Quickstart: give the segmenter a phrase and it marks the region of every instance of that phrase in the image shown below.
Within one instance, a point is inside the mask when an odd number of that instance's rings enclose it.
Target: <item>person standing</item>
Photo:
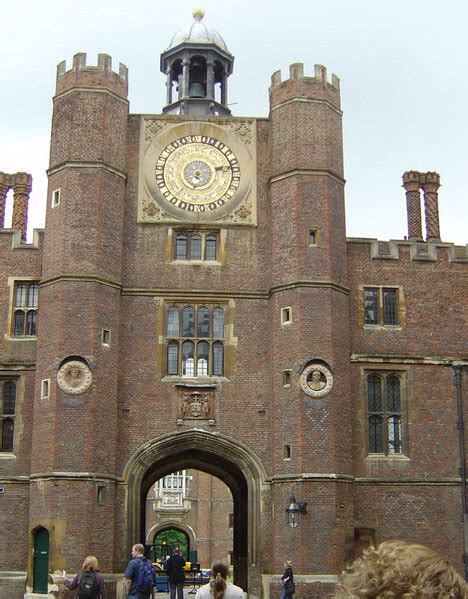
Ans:
[[[243,589],[227,581],[227,579],[229,572],[229,567],[225,560],[219,559],[212,563],[211,570],[212,578],[209,583],[202,586],[198,589],[196,594],[195,599],[244,599],[245,595]]]
[[[179,548],[175,548],[174,553],[169,559],[166,564],[166,571],[169,579],[170,595],[170,599],[175,599],[177,594],[177,599],[183,599],[183,591],[185,579],[184,568],[186,562],[184,558],[180,553]]]
[[[156,588],[154,567],[144,556],[144,546],[141,544],[136,544],[131,548],[132,559],[129,561],[124,574],[126,580],[127,598],[132,599],[156,599]]]
[[[284,589],[281,599],[292,599],[292,595],[294,594],[295,590],[294,577],[292,567],[292,562],[288,559],[284,564],[285,570],[283,575],[280,579],[283,581]]]
[[[78,589],[75,598],[94,599],[106,599],[105,588],[102,574],[99,572],[98,565],[98,559],[94,556],[87,556],[84,561],[81,571],[77,573],[73,580],[69,580],[64,576],[62,579],[63,584],[67,589],[72,590]]]

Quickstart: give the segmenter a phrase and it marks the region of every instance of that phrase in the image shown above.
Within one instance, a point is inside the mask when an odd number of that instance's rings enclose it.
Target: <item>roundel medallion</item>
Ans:
[[[321,397],[327,395],[330,391],[333,385],[333,377],[329,369],[321,363],[312,363],[303,370],[300,381],[303,391],[308,395],[312,397]]]
[[[66,393],[76,395],[83,393],[90,387],[92,380],[92,373],[88,366],[79,360],[71,360],[62,365],[57,374],[57,381],[60,388]]]
[[[226,205],[235,194],[239,186],[241,174],[238,160],[234,153],[226,144],[211,136],[189,135],[174,140],[163,149],[156,162],[155,174],[156,184],[162,196],[173,205],[181,209],[192,212],[206,212],[213,211]]]

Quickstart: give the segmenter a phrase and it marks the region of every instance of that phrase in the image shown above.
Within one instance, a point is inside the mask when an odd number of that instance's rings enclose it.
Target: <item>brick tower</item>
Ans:
[[[114,541],[107,511],[100,508],[105,496],[107,505],[112,505],[117,415],[117,356],[124,205],[128,106],[126,66],[121,65],[119,74],[112,72],[110,56],[99,54],[98,66],[86,66],[86,54],[76,54],[71,70],[66,71],[64,61],[58,67],[52,126],[46,229],[47,240],[44,252],[41,295],[41,330],[47,332],[37,344],[37,379],[34,424],[30,513],[31,531],[38,525],[59,532],[50,549],[50,560],[77,568],[83,556],[75,551],[75,547],[86,547],[88,552],[101,556],[103,568],[111,569]],[[69,542],[61,543],[65,536]]]
[[[274,419],[275,457],[274,462],[279,484],[274,485],[273,500],[277,506],[288,505],[288,496],[293,495],[298,501],[308,498],[310,514],[301,521],[301,528],[285,534],[278,520],[275,554],[281,569],[281,556],[292,555],[298,543],[303,551],[297,554],[295,565],[298,570],[318,573],[337,571],[342,563],[346,537],[352,534],[352,505],[347,478],[352,471],[350,422],[348,301],[342,139],[339,81],[335,76],[328,82],[325,67],[315,66],[315,77],[304,77],[302,63],[290,66],[290,78],[282,82],[280,72],[273,74],[270,92],[270,141],[271,145],[270,186],[272,257],[271,267],[272,345],[272,363],[276,376],[283,375],[283,387],[278,380],[275,389],[273,413],[283,416]],[[326,522],[337,523],[331,539]],[[300,376],[301,388],[297,391]]]

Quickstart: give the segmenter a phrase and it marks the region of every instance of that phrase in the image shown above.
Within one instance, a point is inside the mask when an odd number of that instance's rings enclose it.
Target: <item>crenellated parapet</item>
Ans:
[[[445,256],[448,262],[453,262],[468,263],[468,245],[456,245],[452,243],[447,243],[436,240],[425,241],[413,240],[393,240],[385,241],[372,238],[347,238],[348,247],[352,244],[360,244],[368,247],[368,256],[373,260],[393,261],[436,262],[440,260]]]
[[[57,65],[56,89],[56,96],[75,88],[98,88],[105,89],[116,94],[120,97],[126,99],[128,94],[128,68],[123,64],[119,63],[119,72],[117,73],[112,70],[112,58],[106,54],[98,54],[98,62],[97,66],[87,65],[87,57],[86,53],[79,53],[74,56],[72,68],[66,71],[66,61],[63,61]]]
[[[295,63],[289,66],[290,75],[288,79],[282,81],[281,71],[277,71],[271,76],[270,98],[270,104],[272,107],[294,98],[315,99],[320,99],[327,100],[335,107],[340,109],[340,80],[336,75],[332,74],[331,81],[328,80],[327,71],[326,67],[322,65],[315,65],[314,77],[304,75],[304,65],[301,63]]]
[[[13,188],[13,202],[12,229],[17,229],[21,231],[21,239],[26,240],[27,221],[29,197],[32,187],[32,177],[29,173],[21,172],[10,174],[0,172],[0,228],[4,227],[5,210],[6,202],[6,197],[9,190]]]

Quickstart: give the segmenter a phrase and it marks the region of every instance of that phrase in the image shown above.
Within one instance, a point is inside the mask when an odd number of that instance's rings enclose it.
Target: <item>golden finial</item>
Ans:
[[[197,21],[201,21],[203,18],[205,14],[205,11],[201,8],[194,8],[192,12],[192,14],[193,18]]]

